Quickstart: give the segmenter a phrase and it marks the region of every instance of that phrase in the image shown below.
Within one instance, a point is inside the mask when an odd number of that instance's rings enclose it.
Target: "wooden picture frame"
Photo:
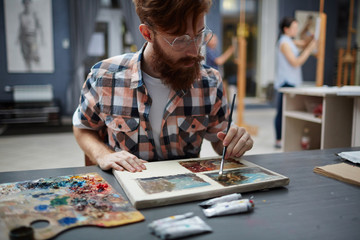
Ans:
[[[224,172],[228,177],[228,181],[218,181],[218,175],[221,157],[209,157],[207,158],[198,158],[181,160],[164,161],[145,163],[147,170],[140,172],[133,173],[126,171],[119,171],[113,170],[114,175],[122,187],[134,207],[138,209],[161,206],[210,198],[233,193],[239,193],[271,188],[289,185],[289,178],[245,160],[235,159],[225,161]]]

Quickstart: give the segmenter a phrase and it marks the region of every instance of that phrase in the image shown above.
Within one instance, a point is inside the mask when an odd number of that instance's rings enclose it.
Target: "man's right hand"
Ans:
[[[147,162],[147,161],[138,158],[134,155],[126,151],[118,151],[120,152],[116,152],[108,154],[98,159],[97,160],[99,167],[104,170],[108,170],[112,168],[119,171],[123,171],[126,170],[130,172],[141,172],[142,170],[146,170],[146,166],[143,164]]]

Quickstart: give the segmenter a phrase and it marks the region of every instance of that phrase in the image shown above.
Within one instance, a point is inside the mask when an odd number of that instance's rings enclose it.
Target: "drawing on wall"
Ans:
[[[137,209],[167,205],[177,203],[199,200],[220,196],[233,193],[239,193],[271,188],[284,186],[289,183],[289,178],[262,167],[251,162],[241,159],[234,159],[227,161],[225,173],[228,178],[226,181],[219,181],[218,176],[219,170],[217,165],[220,164],[221,157],[209,157],[207,158],[199,158],[179,160],[151,162],[145,163],[147,169],[141,172],[132,173],[127,171],[119,171],[113,170],[114,175],[122,187],[131,202]]]
[[[263,181],[279,179],[279,176],[277,176],[271,173],[261,169],[257,167],[253,167],[251,168],[238,169],[234,170],[224,171],[224,175],[226,176],[225,181],[224,180],[220,181],[218,180],[219,176],[218,172],[212,173],[207,173],[206,175],[213,179],[215,181],[219,182],[221,185],[226,186],[230,186],[234,185],[245,184],[258,183]]]
[[[209,159],[211,160],[195,161],[182,161],[178,163],[192,172],[196,173],[199,172],[209,171],[218,170],[220,169],[221,159]],[[224,169],[229,169],[233,168],[244,167],[245,165],[233,159],[229,159],[224,161]]]
[[[173,191],[186,189],[200,187],[210,185],[210,184],[206,182],[195,174],[178,174],[180,175],[175,175],[159,177],[145,178],[137,179],[138,183],[145,192],[149,194],[157,193],[166,191],[170,192]]]
[[[5,20],[6,45],[7,65],[8,73],[50,73],[54,72],[53,36],[52,25],[52,1],[46,0],[4,0]]]
[[[103,227],[107,227],[123,225],[144,220],[144,216],[138,211],[122,196],[117,192],[97,173],[83,174],[50,178],[45,178],[28,181],[0,184],[0,239],[7,239],[9,231],[20,226],[31,226],[32,222],[41,221],[50,223],[46,226],[41,228],[34,228],[35,239],[47,239],[55,236],[64,230],[75,227],[89,225]]]

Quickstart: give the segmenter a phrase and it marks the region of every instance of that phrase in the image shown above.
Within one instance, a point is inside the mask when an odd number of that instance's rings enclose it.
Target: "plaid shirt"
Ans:
[[[78,121],[73,121],[75,126],[85,128],[102,131],[106,134],[105,142],[116,151],[125,150],[142,159],[150,161],[160,159],[156,152],[151,126],[149,122],[149,113],[152,101],[142,79],[141,66],[143,47],[139,52],[126,54],[114,57],[101,61],[93,66],[82,89],[79,106],[73,115]],[[220,75],[217,71],[205,65],[201,65],[201,77],[195,81],[188,91],[177,91],[171,90],[168,101],[164,112],[161,126],[160,141],[162,153],[165,159],[173,159],[198,157],[203,139],[204,138],[212,142],[218,141],[217,132],[226,130],[228,113],[227,101]]]

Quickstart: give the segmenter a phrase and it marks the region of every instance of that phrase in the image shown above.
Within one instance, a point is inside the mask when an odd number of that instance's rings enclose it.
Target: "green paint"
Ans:
[[[67,205],[68,205],[67,199],[71,197],[67,196],[63,196],[65,197],[56,197],[56,198],[51,200],[50,203],[50,205],[54,207],[54,206]]]

